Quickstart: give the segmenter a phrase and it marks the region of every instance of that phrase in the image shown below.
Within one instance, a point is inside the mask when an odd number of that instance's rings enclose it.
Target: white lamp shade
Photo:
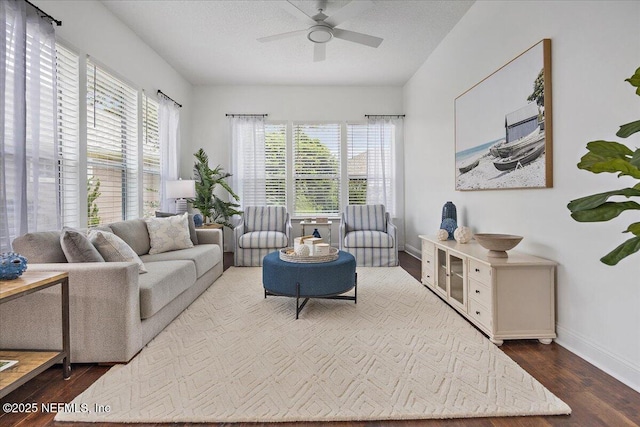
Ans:
[[[194,198],[196,196],[195,189],[195,180],[177,180],[173,181],[166,181],[166,198],[171,199]]]

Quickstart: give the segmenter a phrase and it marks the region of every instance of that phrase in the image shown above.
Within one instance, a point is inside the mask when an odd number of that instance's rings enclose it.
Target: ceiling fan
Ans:
[[[294,16],[304,19],[311,26],[307,28],[256,39],[261,42],[268,42],[296,36],[300,34],[306,34],[307,39],[314,43],[314,62],[324,61],[326,57],[326,43],[332,40],[334,37],[348,41],[376,48],[382,43],[383,39],[378,37],[338,28],[335,28],[346,20],[358,15],[372,6],[372,2],[368,0],[353,0],[340,9],[331,16],[327,16],[323,12],[326,8],[326,0],[322,0],[318,1],[317,6],[318,13],[312,16],[309,15],[287,0],[281,3],[283,8]]]

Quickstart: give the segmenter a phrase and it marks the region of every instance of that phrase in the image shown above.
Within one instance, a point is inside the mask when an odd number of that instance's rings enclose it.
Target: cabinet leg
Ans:
[[[491,338],[490,337],[490,341],[497,346],[501,346],[502,345],[504,341],[499,339]]]
[[[539,342],[543,344],[548,345],[552,343],[553,339],[549,338],[541,338],[540,337]]]

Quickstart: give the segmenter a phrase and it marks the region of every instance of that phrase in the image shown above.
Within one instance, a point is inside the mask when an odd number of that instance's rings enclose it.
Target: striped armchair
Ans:
[[[389,213],[387,213],[384,205],[347,205],[342,215],[340,227],[340,249],[354,255],[358,266],[398,266],[398,261],[397,233],[395,225],[391,221]]]
[[[285,206],[249,206],[244,209],[243,220],[233,229],[235,245],[234,266],[261,266],[263,257],[269,253],[288,246],[291,233],[291,222]]]

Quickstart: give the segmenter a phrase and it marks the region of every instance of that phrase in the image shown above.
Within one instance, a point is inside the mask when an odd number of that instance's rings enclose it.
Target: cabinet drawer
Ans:
[[[490,309],[491,309],[492,305],[491,287],[476,280],[469,279],[469,297],[474,299],[478,302]]]
[[[474,279],[478,281],[486,284],[491,286],[491,267],[485,264],[479,262],[475,260],[471,259],[469,262],[469,278]]]
[[[422,269],[425,270],[434,270],[434,254],[425,254],[423,251],[422,258]]]
[[[470,297],[468,308],[468,314],[476,321],[486,328],[491,330],[492,320],[492,315],[490,310],[476,300]]]
[[[422,273],[422,280],[423,284],[427,284],[433,286],[435,282],[434,281],[434,275],[433,270],[423,270]]]

